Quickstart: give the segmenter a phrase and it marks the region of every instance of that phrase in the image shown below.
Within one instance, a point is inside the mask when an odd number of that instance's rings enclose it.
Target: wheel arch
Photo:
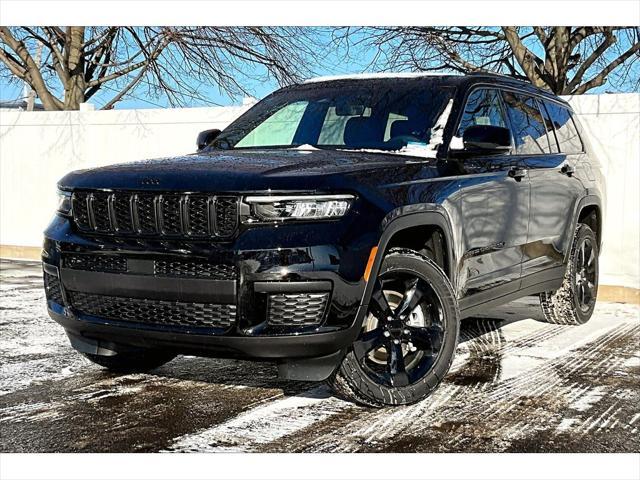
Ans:
[[[602,203],[600,198],[594,195],[587,195],[578,201],[574,212],[571,232],[573,232],[579,223],[583,223],[589,226],[595,233],[600,252],[602,248],[602,238],[603,218]]]
[[[455,285],[455,259],[453,245],[451,224],[445,212],[434,210],[409,213],[393,218],[387,222],[383,222],[383,229],[368,278],[372,280],[376,278],[381,267],[385,255],[391,248],[398,247],[410,248],[406,245],[398,244],[397,240],[403,236],[410,237],[412,233],[421,231],[425,232],[435,230],[441,233],[443,237],[443,246],[446,258],[443,270],[453,285]],[[361,326],[375,285],[375,281],[367,281],[360,308],[355,322]]]

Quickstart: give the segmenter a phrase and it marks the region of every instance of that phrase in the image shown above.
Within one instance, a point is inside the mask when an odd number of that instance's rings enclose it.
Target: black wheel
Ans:
[[[369,406],[378,407],[393,405],[411,404],[425,398],[435,389],[446,374],[452,362],[457,344],[459,329],[459,313],[451,284],[442,270],[430,259],[414,251],[394,249],[385,258],[376,282],[361,334],[347,353],[340,366],[328,381],[333,390],[341,397]]]
[[[598,287],[598,261],[599,255],[597,238],[589,226],[580,223],[575,232],[571,251],[563,284],[559,290],[540,294],[540,300],[544,316],[549,323],[569,325],[580,325],[586,323],[592,316],[596,302]]]
[[[148,371],[158,367],[166,363],[175,358],[175,354],[171,353],[155,351],[156,350],[137,350],[133,351],[119,352],[112,356],[98,355],[86,353],[81,353],[87,358],[93,362],[111,371],[121,373],[140,373]]]

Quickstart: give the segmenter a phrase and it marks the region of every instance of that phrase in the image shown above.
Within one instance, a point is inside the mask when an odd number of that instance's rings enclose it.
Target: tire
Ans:
[[[379,273],[361,334],[347,352],[341,364],[327,381],[338,397],[364,405],[377,408],[392,405],[405,405],[417,402],[429,396],[438,386],[448,371],[454,358],[459,332],[459,312],[453,289],[445,273],[429,258],[415,251],[403,249],[392,249],[384,259]],[[385,303],[392,315],[383,314]],[[397,292],[404,285],[404,293]]]
[[[119,352],[114,355],[110,356],[92,354],[83,352],[82,354],[92,362],[101,366],[112,372],[123,373],[143,373],[158,367],[172,360],[177,355],[170,353],[162,352],[151,350],[142,350],[136,351]]]
[[[594,233],[589,226],[580,223],[575,231],[568,263],[562,286],[557,291],[544,292],[539,295],[543,314],[547,322],[554,324],[569,325],[580,325],[586,323],[592,316],[596,302],[598,286],[598,276],[599,268],[598,261],[599,253],[597,239]]]

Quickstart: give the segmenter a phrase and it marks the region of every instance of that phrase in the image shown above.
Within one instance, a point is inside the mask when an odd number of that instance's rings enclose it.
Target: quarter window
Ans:
[[[523,155],[544,154],[550,152],[549,142],[543,118],[536,101],[533,97],[524,96],[510,92],[503,92],[508,114],[511,122],[512,130],[516,145],[516,152]]]
[[[506,128],[506,124],[504,114],[497,90],[483,89],[479,89],[472,92],[468,99],[457,133],[456,137],[463,137],[464,132],[468,127],[476,125],[486,125],[497,126]]]
[[[583,145],[570,113],[568,109],[554,102],[543,101],[554,127],[560,150],[562,153],[571,154],[581,153],[583,150]]]

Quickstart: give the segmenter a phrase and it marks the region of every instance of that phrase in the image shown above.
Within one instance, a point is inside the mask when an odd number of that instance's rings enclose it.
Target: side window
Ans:
[[[458,137],[462,137],[466,129],[471,126],[478,125],[488,125],[506,127],[504,114],[498,92],[490,89],[479,89],[472,92],[467,101],[456,135]]]
[[[550,143],[551,151],[552,153],[556,153],[560,152],[554,131],[553,123],[549,115],[548,110],[544,105],[542,100],[538,99],[538,106],[543,116],[548,138]]]
[[[549,141],[542,115],[534,98],[509,92],[503,92],[504,98],[511,123],[513,134],[515,140],[517,153],[526,155],[550,153]]]
[[[559,144],[560,152],[570,154],[581,153],[583,150],[583,145],[570,113],[568,109],[554,102],[548,101],[543,101],[555,129],[556,136]]]

